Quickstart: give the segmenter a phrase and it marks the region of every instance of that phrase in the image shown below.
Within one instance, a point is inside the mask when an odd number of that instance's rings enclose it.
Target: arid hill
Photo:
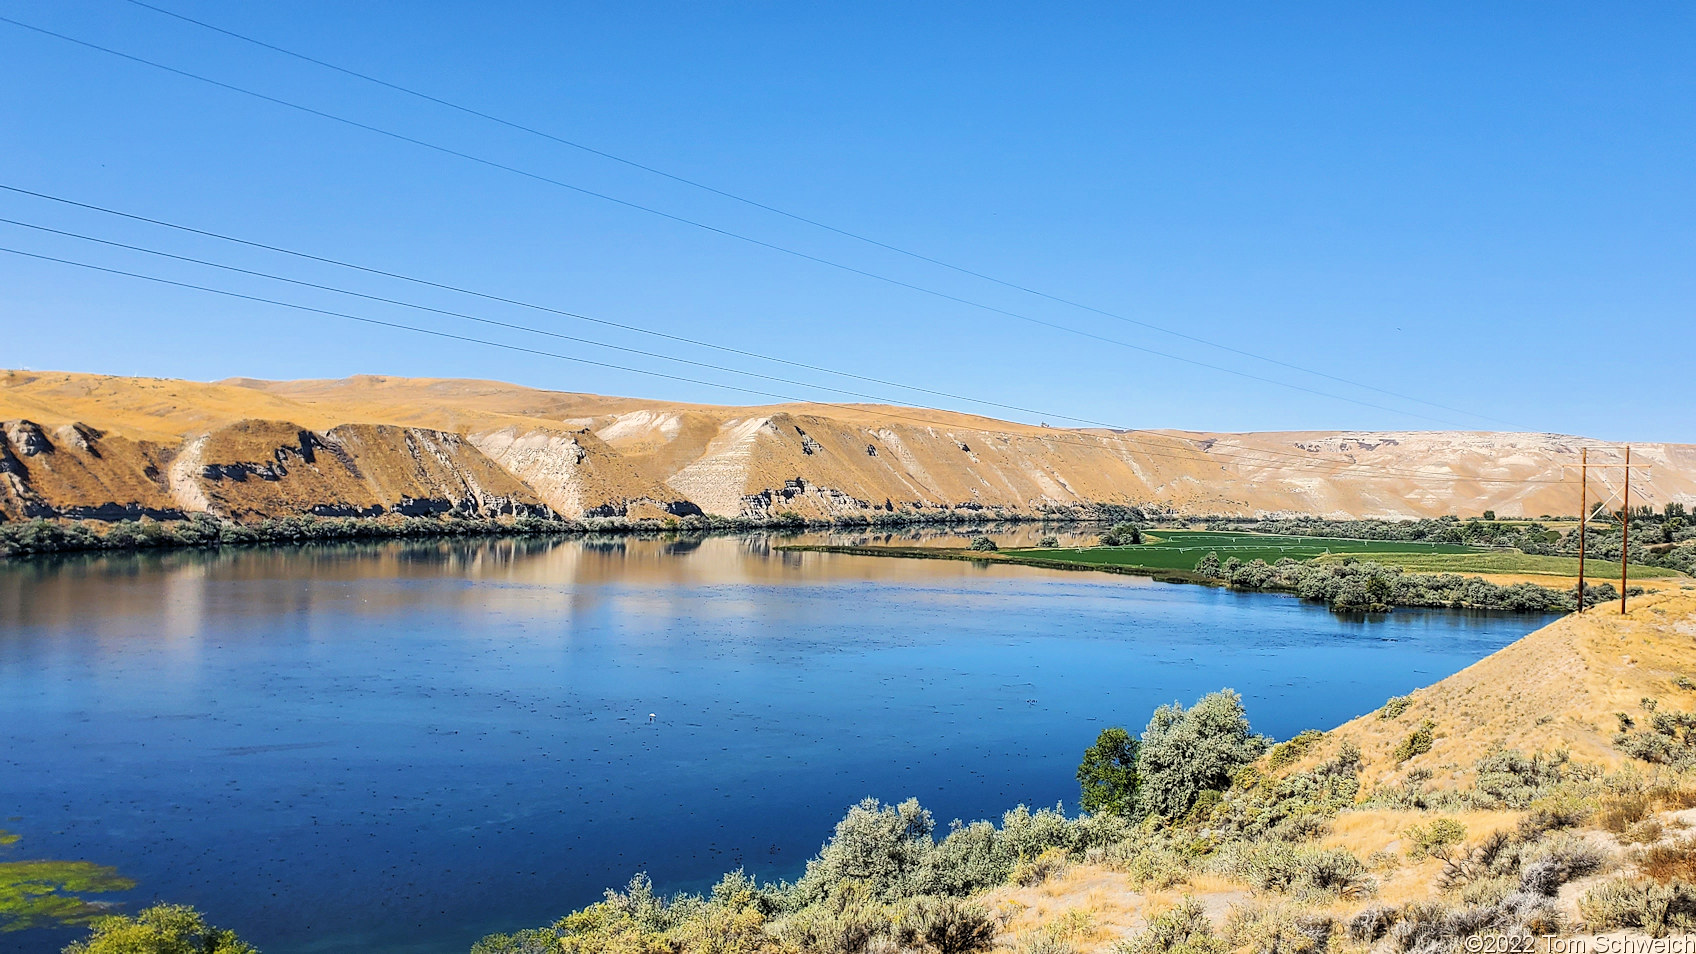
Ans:
[[[282,382],[235,379],[214,383],[67,373],[0,371],[0,514],[9,519],[37,516],[114,518],[214,513],[232,517],[459,513],[650,517],[680,515],[845,517],[881,514],[938,514],[953,510],[1022,515],[1087,504],[1168,505],[1192,513],[1408,517],[1494,510],[1505,517],[1575,512],[1578,451],[1594,441],[1553,434],[1442,432],[1205,434],[1061,429],[1011,423],[947,411],[868,405],[706,406],[540,390],[495,382],[360,376],[343,380]],[[1634,502],[1696,501],[1696,445],[1641,444],[1634,447]],[[1591,474],[1596,490],[1618,483],[1616,470]]]

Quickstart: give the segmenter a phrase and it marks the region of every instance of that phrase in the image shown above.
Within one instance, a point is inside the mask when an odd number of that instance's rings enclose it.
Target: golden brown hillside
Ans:
[[[1113,952],[1187,897],[1195,899],[1228,950],[1401,952],[1409,942],[1393,934],[1373,944],[1344,932],[1366,907],[1395,912],[1404,920],[1417,910],[1440,912],[1453,932],[1525,933],[1482,916],[1519,885],[1516,876],[1493,888],[1486,875],[1470,873],[1494,835],[1502,845],[1525,839],[1532,812],[1503,806],[1456,805],[1425,810],[1372,799],[1410,773],[1432,776],[1422,785],[1430,791],[1464,792],[1474,787],[1473,765],[1481,756],[1508,748],[1527,754],[1567,749],[1574,760],[1617,774],[1569,788],[1565,802],[1574,816],[1572,830],[1541,836],[1543,848],[1524,848],[1527,858],[1588,845],[1600,864],[1555,890],[1537,930],[1576,939],[1560,949],[1541,939],[1534,950],[1600,950],[1596,938],[1605,932],[1610,944],[1643,943],[1653,931],[1633,923],[1585,923],[1601,913],[1584,898],[1615,879],[1631,884],[1682,877],[1696,859],[1692,777],[1627,758],[1612,744],[1620,711],[1644,720],[1641,699],[1680,711],[1696,710],[1696,691],[1679,685],[1696,674],[1696,584],[1684,588],[1632,598],[1623,617],[1615,604],[1556,621],[1447,679],[1413,693],[1405,711],[1388,720],[1372,712],[1328,732],[1310,756],[1283,771],[1312,769],[1351,742],[1362,752],[1360,803],[1337,814],[1317,840],[1317,847],[1368,860],[1374,884],[1370,891],[1299,897],[1203,864],[1165,872],[1115,857],[1064,866],[1038,883],[994,889],[982,901],[1002,916],[996,950],[1065,949],[1080,954]],[[1444,860],[1414,849],[1414,830],[1439,818],[1458,825],[1464,839]],[[1437,725],[1431,750],[1397,765],[1391,753],[1428,719]],[[1296,918],[1318,925],[1335,922],[1337,935],[1328,946],[1303,937]],[[1470,950],[1454,936],[1432,950]]]
[[[1022,514],[1081,504],[1165,504],[1193,513],[1308,513],[1332,516],[1421,516],[1494,510],[1505,516],[1567,513],[1576,510],[1576,459],[1583,440],[1558,435],[1462,432],[1201,434],[1069,430],[1011,423],[954,412],[866,405],[706,406],[549,391],[487,381],[361,377],[328,381],[271,382],[241,379],[212,383],[12,370],[0,375],[0,516],[164,516],[206,511],[232,516],[452,511],[485,515],[550,511],[569,517],[709,514],[763,518],[790,511],[810,518],[965,510]],[[1647,504],[1679,499],[1696,506],[1696,445],[1643,444],[1633,452],[1645,469],[1633,497]],[[1598,489],[1617,478],[1592,474]]]
[[[1366,714],[1334,730],[1332,737],[1350,739],[1363,751],[1363,778],[1368,786],[1386,783],[1396,773],[1419,768],[1433,772],[1435,783],[1464,781],[1465,772],[1483,755],[1506,747],[1526,752],[1566,748],[1575,759],[1614,768],[1628,761],[1612,744],[1621,712],[1642,720],[1641,700],[1648,698],[1680,711],[1696,710],[1696,666],[1696,587],[1684,580],[1678,586],[1632,598],[1623,617],[1616,602],[1593,608],[1582,616],[1570,615],[1525,637],[1452,676],[1412,694],[1404,711],[1390,719],[1379,713]],[[1428,721],[1434,724],[1431,749],[1397,766],[1393,754],[1400,743]]]

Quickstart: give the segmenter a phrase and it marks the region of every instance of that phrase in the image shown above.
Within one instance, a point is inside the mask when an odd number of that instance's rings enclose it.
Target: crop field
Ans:
[[[1409,572],[1428,573],[1476,573],[1542,575],[1576,578],[1578,569],[1577,557],[1527,554],[1511,551],[1489,551],[1472,554],[1401,552],[1377,555],[1371,558],[1382,564],[1398,566]],[[1620,563],[1591,557],[1585,563],[1586,579],[1604,583],[1611,579],[1617,582],[1620,572]],[[1669,568],[1631,564],[1629,573],[1632,578],[1667,578],[1680,576],[1678,572]],[[1340,558],[1339,554],[1319,558],[1326,563]]]
[[[1301,561],[1350,555],[1387,562],[1387,557],[1453,556],[1463,558],[1490,555],[1500,552],[1455,544],[1440,544],[1406,541],[1351,540],[1305,536],[1288,536],[1210,531],[1148,531],[1143,545],[1115,547],[1011,549],[1002,552],[1019,558],[1062,562],[1185,570],[1191,570],[1209,553],[1216,553],[1221,561],[1234,556],[1246,563],[1259,558],[1271,564],[1285,557]]]
[[[1359,540],[1214,531],[1154,531],[1146,532],[1144,545],[1114,547],[1007,549],[1002,553],[1024,560],[1093,565],[1191,570],[1209,553],[1216,553],[1221,561],[1234,556],[1246,563],[1258,558],[1272,564],[1285,557],[1301,561],[1336,562],[1351,556],[1418,573],[1513,574],[1577,578],[1577,557],[1531,555],[1510,550],[1408,541]],[[1586,576],[1600,583],[1619,576],[1619,563],[1593,558],[1586,561]],[[1632,578],[1669,578],[1681,575],[1672,569],[1631,564]]]

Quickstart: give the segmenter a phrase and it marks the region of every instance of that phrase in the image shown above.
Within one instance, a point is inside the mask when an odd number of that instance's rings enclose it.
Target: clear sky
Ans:
[[[1567,431],[1606,439],[1696,440],[1696,7],[1686,4],[1030,4],[217,2],[149,2],[857,233],[1122,316],[1111,318],[963,275],[256,48],[120,0],[0,0],[0,15],[1030,320],[895,285],[0,24],[0,183],[768,355],[1030,408],[1026,414],[742,358],[240,248],[0,191],[0,216],[804,382],[785,385],[367,302],[0,225],[1,246],[811,400],[846,399],[815,384],[1019,419],[1214,430],[1475,427]],[[494,378],[559,389],[721,403],[769,403],[759,395],[429,337],[0,254],[0,366],[182,377],[327,377],[363,373]],[[1436,408],[1162,333],[1122,317],[1453,408]]]

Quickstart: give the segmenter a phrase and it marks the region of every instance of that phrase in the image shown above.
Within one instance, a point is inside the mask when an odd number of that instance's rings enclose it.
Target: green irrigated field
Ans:
[[[1409,572],[1428,573],[1477,573],[1543,575],[1577,578],[1578,562],[1576,557],[1525,554],[1514,551],[1492,551],[1475,554],[1423,553],[1390,553],[1371,557],[1379,563],[1398,566]],[[1584,563],[1587,581],[1603,582],[1619,580],[1620,563],[1591,558]],[[1680,576],[1678,572],[1669,568],[1630,564],[1631,578],[1667,578]],[[1324,561],[1338,560],[1340,556],[1333,555],[1320,558]]]
[[[1376,541],[1208,531],[1154,531],[1145,532],[1146,543],[1135,546],[1072,548],[1010,549],[1001,552],[1021,559],[1076,564],[1191,570],[1209,553],[1216,553],[1221,561],[1234,556],[1244,562],[1260,559],[1272,564],[1285,557],[1301,561],[1337,562],[1348,556],[1400,567],[1409,572],[1429,573],[1541,575],[1576,578],[1578,561],[1575,557],[1527,555],[1517,551],[1406,541]],[[1591,558],[1586,563],[1586,576],[1600,583],[1619,576],[1619,563]],[[1670,569],[1632,564],[1630,570],[1632,578],[1667,578],[1681,575]]]
[[[1301,561],[1352,555],[1365,559],[1378,559],[1392,555],[1411,557],[1448,555],[1460,558],[1487,556],[1499,552],[1464,545],[1395,541],[1376,541],[1205,531],[1156,531],[1146,531],[1144,545],[1116,547],[1011,549],[1002,552],[1025,559],[1050,560],[1057,562],[1190,570],[1209,553],[1216,553],[1221,561],[1234,556],[1246,563],[1258,558],[1272,564],[1285,557]]]

